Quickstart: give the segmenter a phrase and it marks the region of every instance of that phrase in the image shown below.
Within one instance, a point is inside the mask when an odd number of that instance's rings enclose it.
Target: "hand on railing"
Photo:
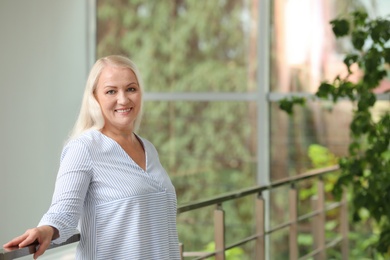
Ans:
[[[15,238],[2,246],[5,248],[17,247],[22,248],[28,246],[32,244],[39,244],[38,250],[34,254],[33,258],[36,259],[44,253],[49,246],[52,240],[58,237],[58,231],[56,228],[49,226],[40,226],[40,227],[29,229],[22,235]]]

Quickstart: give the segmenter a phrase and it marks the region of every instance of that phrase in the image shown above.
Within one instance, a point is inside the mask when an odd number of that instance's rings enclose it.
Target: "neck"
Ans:
[[[133,133],[132,129],[128,129],[124,131],[122,131],[118,129],[111,129],[104,127],[101,130],[102,133],[107,136],[113,139],[118,141],[123,140],[125,140],[133,142],[135,137]]]

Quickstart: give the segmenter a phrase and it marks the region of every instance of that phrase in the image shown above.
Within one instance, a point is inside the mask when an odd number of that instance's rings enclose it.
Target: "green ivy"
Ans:
[[[382,114],[379,120],[374,120],[371,111],[377,100],[373,90],[389,74],[390,52],[389,44],[390,36],[390,20],[380,18],[370,19],[365,12],[357,11],[351,13],[349,19],[337,19],[330,21],[334,35],[338,38],[349,36],[354,50],[345,55],[344,63],[347,67],[348,73],[346,77],[337,76],[333,82],[322,82],[315,94],[316,99],[330,99],[335,103],[341,98],[350,100],[354,104],[352,120],[350,126],[351,141],[348,156],[339,159],[341,173],[336,182],[333,191],[336,198],[340,198],[344,187],[349,188],[352,193],[352,213],[353,221],[361,221],[361,210],[366,210],[371,218],[375,221],[379,229],[379,239],[372,240],[376,250],[384,256],[390,256],[390,116],[388,112]],[[296,104],[301,105],[305,103],[305,98],[293,97],[293,98],[281,100],[279,104],[280,108],[289,114],[293,114],[293,108]],[[351,82],[349,78],[352,74],[351,68],[352,64],[357,64],[363,75],[358,82]]]

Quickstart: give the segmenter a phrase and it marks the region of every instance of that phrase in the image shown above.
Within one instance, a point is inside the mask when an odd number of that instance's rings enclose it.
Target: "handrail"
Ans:
[[[345,223],[341,223],[341,239],[340,237],[326,243],[325,238],[325,215],[327,211],[337,208],[342,208],[341,213],[345,215],[347,211],[346,196],[344,191],[342,201],[326,205],[325,204],[324,192],[325,194],[323,175],[339,170],[339,166],[332,166],[306,172],[306,173],[287,178],[281,179],[268,185],[261,185],[229,193],[205,200],[181,206],[178,209],[178,213],[182,213],[188,211],[210,206],[216,206],[214,213],[214,228],[215,250],[210,252],[183,252],[182,257],[197,256],[194,260],[205,259],[211,257],[217,259],[225,260],[225,252],[228,250],[254,240],[256,241],[256,259],[265,259],[264,246],[265,248],[265,237],[283,228],[290,227],[290,240],[289,244],[290,250],[290,259],[294,259],[298,260],[307,259],[307,256],[298,257],[297,223],[315,216],[318,225],[324,227],[319,229],[317,234],[313,234],[316,240],[317,248],[309,254],[315,256],[319,259],[326,259],[326,254],[325,250],[341,242],[343,259],[348,259],[348,243],[347,239],[348,228]],[[221,229],[220,223],[224,223],[224,212],[222,206],[224,202],[237,199],[253,194],[257,194],[256,201],[256,210],[257,214],[256,227],[257,232],[227,246],[224,241],[225,231],[225,223]],[[265,229],[264,222],[264,199],[261,192],[286,185],[290,185],[290,221],[276,227]],[[318,198],[314,198],[316,208],[310,213],[301,216],[297,215],[297,203],[295,199],[297,195],[296,182],[315,177],[319,177],[317,194]]]
[[[189,211],[213,205],[219,205],[227,201],[240,198],[257,193],[261,194],[262,191],[269,190],[288,184],[292,184],[296,182],[315,177],[319,177],[325,174],[338,170],[339,166],[328,167],[309,171],[305,173],[287,178],[284,178],[267,185],[260,185],[225,194],[209,199],[183,205],[178,207],[177,212],[178,214]],[[33,244],[23,248],[17,248],[17,247],[8,249],[0,248],[0,260],[11,260],[35,253],[37,248],[37,244]],[[63,243],[59,244],[51,244],[48,249],[64,246],[73,243],[80,241],[80,234],[75,234]],[[255,239],[259,236],[255,235],[227,247],[230,248],[246,242]],[[203,257],[215,255],[215,252],[204,252]],[[301,216],[300,220],[304,217],[308,217],[309,215],[318,214],[318,210],[306,216]],[[272,232],[276,230],[267,230],[265,234]]]
[[[226,201],[236,199],[247,196],[252,194],[259,193],[263,191],[272,189],[281,186],[299,181],[317,176],[321,176],[328,173],[338,170],[340,166],[332,166],[324,168],[309,171],[305,173],[290,177],[281,179],[274,182],[268,185],[260,185],[225,194],[201,201],[189,203],[178,207],[178,213],[181,213],[205,207],[214,205],[219,204]]]
[[[0,248],[0,260],[10,260],[33,254],[37,251],[37,246],[38,246],[37,242],[23,248],[14,247],[5,249],[6,248]],[[58,247],[59,247],[73,243],[78,242],[80,239],[80,234],[74,234],[64,242],[59,244],[51,244],[48,248],[48,249],[52,249]]]

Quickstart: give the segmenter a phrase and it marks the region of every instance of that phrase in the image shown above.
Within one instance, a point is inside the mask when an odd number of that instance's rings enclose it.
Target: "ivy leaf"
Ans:
[[[358,142],[352,142],[349,146],[349,153],[352,155],[356,155],[358,152],[360,148],[360,143]]]
[[[390,38],[390,21],[381,19],[380,19],[373,21],[370,25],[371,32],[371,36],[372,40],[376,43],[386,43]]]
[[[293,114],[293,106],[297,104],[302,106],[305,105],[306,101],[306,99],[301,97],[293,97],[290,99],[286,99],[288,98],[282,99],[279,103],[279,108],[284,111],[291,115]]]
[[[328,98],[329,95],[333,93],[334,93],[335,87],[331,84],[324,82],[319,86],[319,88],[316,94],[315,95],[320,98]]]
[[[365,88],[371,89],[376,88],[382,79],[387,76],[387,72],[385,70],[379,69],[369,73],[365,73],[363,77],[364,84]]]
[[[339,96],[345,97],[346,95],[350,100],[354,101],[355,100],[354,93],[354,84],[350,82],[346,81],[347,82],[342,82],[338,88],[338,92]]]
[[[361,177],[362,176],[364,171],[363,162],[361,160],[357,159],[356,159],[352,161],[352,162],[349,166],[349,171],[352,175]]]
[[[362,95],[361,98],[358,103],[358,110],[361,111],[365,111],[370,107],[371,107],[375,104],[376,100],[376,98],[375,94],[371,92],[367,92]]]
[[[353,45],[355,49],[359,50],[363,50],[362,49],[364,45],[368,35],[367,32],[366,32],[362,30],[357,30],[352,32],[351,39]]]
[[[293,102],[289,101],[291,100],[286,99],[282,99],[279,103],[279,108],[287,113],[287,114],[292,115],[293,113]]]
[[[349,73],[351,73],[350,66],[358,61],[359,56],[356,54],[350,54],[346,56],[343,61],[344,63],[347,67]]]
[[[369,113],[367,112],[357,112],[354,117],[351,123],[350,127],[351,131],[354,136],[359,136],[364,134],[368,132],[371,128],[371,118]],[[363,106],[365,102],[361,102],[361,106]]]
[[[330,23],[332,25],[332,29],[336,37],[340,37],[348,35],[350,27],[350,26],[349,22],[345,19],[337,19],[330,21]]]
[[[366,22],[367,17],[368,19],[368,14],[366,12],[362,11],[354,11],[356,12],[352,12],[352,16],[354,21],[355,26],[364,26]]]
[[[385,60],[385,62],[390,64],[390,48],[385,48],[383,52],[383,56]]]
[[[343,172],[338,178],[336,182],[332,191],[332,193],[338,201],[339,199],[340,201],[343,191],[343,187],[347,187],[351,182],[352,178],[352,176],[348,173]],[[340,161],[345,160],[346,160],[345,158],[341,158]],[[342,164],[341,162],[340,165]]]
[[[376,71],[381,63],[382,63],[382,53],[380,53],[375,47],[371,47],[367,52],[363,61],[364,66],[367,73],[371,73]]]

